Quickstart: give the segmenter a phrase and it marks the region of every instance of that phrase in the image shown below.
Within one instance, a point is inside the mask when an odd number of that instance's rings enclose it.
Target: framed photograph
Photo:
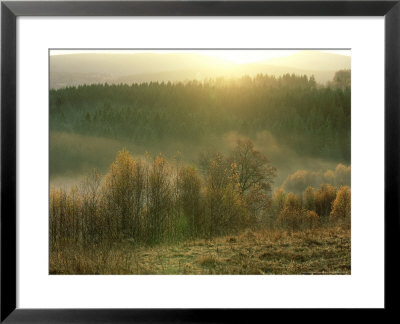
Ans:
[[[268,309],[363,308],[394,309],[393,293],[398,283],[393,262],[399,237],[398,214],[400,1],[90,1],[53,1],[39,2],[3,1],[1,7],[1,320],[8,323],[31,322],[235,322],[239,316],[263,316]]]

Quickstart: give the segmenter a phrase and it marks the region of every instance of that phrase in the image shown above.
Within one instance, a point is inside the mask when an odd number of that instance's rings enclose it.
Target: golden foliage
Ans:
[[[332,210],[330,214],[330,221],[336,223],[346,224],[350,224],[351,216],[351,191],[348,186],[344,186],[340,188],[334,201]]]
[[[303,228],[303,224],[305,220],[305,216],[304,218],[305,213],[303,209],[290,205],[288,205],[283,208],[279,215],[277,219],[276,224],[278,227],[293,231],[300,230]]]
[[[235,229],[239,226],[244,226],[247,222],[247,217],[245,200],[241,192],[236,163],[232,163],[228,169],[222,155],[218,154],[215,158],[210,161],[208,174],[206,178],[205,189],[206,210],[206,215],[208,226],[207,232],[211,235],[219,234],[220,235],[227,233],[227,231]]]
[[[331,212],[332,204],[336,196],[336,190],[333,186],[328,184],[324,184],[319,188],[315,194],[315,200],[316,210],[317,214],[321,216],[321,217],[325,217],[329,216],[330,212]]]
[[[327,170],[324,172],[320,171],[316,171],[298,170],[292,174],[288,175],[282,185],[282,188],[289,192],[293,192],[297,194],[303,192],[309,186],[318,187],[324,184],[330,184],[335,186],[350,185],[351,167],[339,163],[334,170]]]
[[[284,206],[285,207],[287,207],[295,209],[299,209],[302,207],[302,203],[298,196],[290,192],[287,196],[286,199]]]
[[[154,158],[136,159],[126,150],[120,151],[104,177],[94,170],[84,178],[80,185],[67,190],[50,188],[50,248],[52,252],[62,250],[66,244],[113,244],[117,242],[129,242],[134,245],[170,242],[201,237],[208,238],[237,233],[242,230],[264,225],[281,227],[293,231],[317,228],[328,214],[332,223],[337,222],[350,221],[350,187],[341,187],[336,196],[336,188],[330,185],[322,185],[316,192],[310,185],[300,197],[292,193],[286,194],[283,189],[275,190],[271,200],[267,177],[263,177],[258,174],[266,160],[256,152],[251,144],[245,142],[239,144],[233,159],[224,158],[221,154],[217,154],[209,159],[202,178],[193,166],[181,166],[177,163],[171,165],[162,155]],[[337,172],[347,171],[347,167],[340,166]],[[247,171],[243,171],[249,164],[253,163]],[[251,155],[250,163],[246,153]]]
[[[308,210],[307,212],[306,210],[305,217],[306,221],[305,222],[305,227],[308,229],[314,229],[320,226],[320,218],[316,212],[312,210]]]
[[[274,191],[272,199],[272,209],[274,214],[277,215],[280,213],[280,212],[284,207],[286,200],[286,194],[284,190],[280,188],[278,188],[274,190]]]
[[[304,208],[307,210],[311,211],[315,211],[316,206],[315,203],[315,191],[313,187],[309,186],[308,186],[304,192],[303,195],[303,200]]]

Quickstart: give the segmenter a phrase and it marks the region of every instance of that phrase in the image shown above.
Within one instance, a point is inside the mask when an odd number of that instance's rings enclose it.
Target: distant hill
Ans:
[[[164,54],[150,53],[128,54],[97,54],[86,53],[80,54],[59,55],[51,56],[50,62],[51,72],[68,72],[91,73],[106,73],[118,76],[133,74],[139,74],[191,69],[195,68],[200,69],[220,68],[223,67],[230,68],[235,64],[224,60],[204,55],[192,53],[172,53]]]
[[[295,54],[284,57],[273,58],[265,61],[263,63],[276,66],[283,66],[288,67],[299,68],[307,70],[334,70],[336,71],[344,69],[351,69],[351,57],[349,56],[335,54],[323,52],[312,50],[303,50],[305,51],[296,52]]]
[[[137,83],[155,81],[171,81],[171,82],[220,77],[236,77],[246,75],[253,76],[260,73],[279,76],[287,73],[310,76],[314,75],[317,82],[324,83],[332,79],[336,70],[350,68],[350,57],[314,51],[304,51],[285,57],[245,64],[238,64],[221,59],[199,54],[190,53],[162,54],[151,53],[135,54],[82,54],[56,55],[50,57],[50,87],[55,89],[70,86],[76,86],[81,84],[108,83],[112,84],[125,83]]]

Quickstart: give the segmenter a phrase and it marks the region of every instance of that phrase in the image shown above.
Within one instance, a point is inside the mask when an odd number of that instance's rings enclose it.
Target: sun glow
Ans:
[[[256,62],[265,61],[272,58],[288,56],[298,52],[297,50],[217,50],[213,51],[204,51],[203,54],[215,57],[238,64],[243,64]]]
[[[290,49],[286,50],[280,49],[251,49],[247,50],[235,49],[220,49],[210,50],[206,49],[204,50],[200,49],[192,50],[151,50],[153,49],[140,50],[120,49],[120,50],[80,49],[64,50],[66,49],[50,49],[50,55],[57,55],[80,54],[86,53],[109,54],[131,54],[148,53],[164,55],[163,54],[191,53],[213,57],[236,64],[242,64],[267,61],[268,59],[283,57],[295,54],[302,50],[294,50]],[[350,55],[350,50],[328,50],[318,49],[318,51],[344,55]]]

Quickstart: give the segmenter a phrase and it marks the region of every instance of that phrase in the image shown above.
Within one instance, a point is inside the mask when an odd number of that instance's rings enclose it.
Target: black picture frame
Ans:
[[[99,322],[103,323],[182,322],[236,322],[243,316],[256,319],[265,316],[265,310],[191,309],[30,309],[16,309],[16,206],[16,147],[16,42],[17,38],[16,19],[20,16],[385,16],[385,205],[385,310],[395,310],[397,305],[395,296],[399,281],[395,264],[398,254],[400,226],[399,215],[399,157],[400,153],[399,140],[400,114],[400,1],[317,1],[122,1],[75,1],[65,2],[55,1],[21,2],[5,1],[1,3],[1,318],[1,322],[10,323],[76,323]]]

